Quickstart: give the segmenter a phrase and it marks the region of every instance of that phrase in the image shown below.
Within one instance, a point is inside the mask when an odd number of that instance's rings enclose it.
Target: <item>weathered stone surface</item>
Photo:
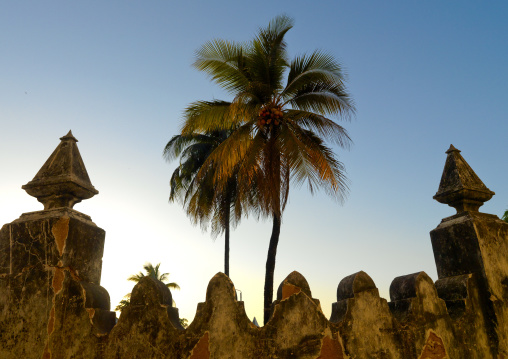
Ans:
[[[290,295],[295,294],[302,291],[310,298],[312,298],[312,296],[309,285],[306,279],[297,271],[294,271],[288,275],[279,286],[277,292],[277,300],[287,299]]]
[[[432,244],[439,278],[443,279],[463,275],[473,274],[475,279],[475,285],[478,289],[478,303],[481,316],[485,318],[490,345],[495,354],[498,350],[507,352],[508,328],[506,321],[508,314],[506,307],[508,300],[508,258],[508,224],[494,216],[476,212],[465,212],[443,220],[438,227],[431,232]]]
[[[464,357],[473,358],[481,358],[488,357],[489,350],[489,343],[485,321],[480,305],[477,283],[473,274],[461,275],[463,276],[449,277],[438,280],[435,284],[440,298],[444,299],[455,329],[455,335],[457,340],[465,351]]]
[[[488,339],[491,355],[508,355],[508,237],[508,224],[493,215],[478,212],[479,206],[485,201],[489,200],[494,193],[486,188],[483,183],[460,155],[456,149],[452,149],[448,152],[448,156],[440,187],[435,197],[438,201],[452,205],[457,208],[457,214],[453,216],[443,219],[439,226],[430,233],[439,279],[443,280],[450,277],[472,274],[473,292],[477,294],[477,299],[472,300],[471,306],[477,306],[477,316],[482,318]],[[475,319],[469,327],[478,325],[479,319]],[[457,285],[453,285],[456,290],[461,289]],[[450,184],[445,187],[444,182]],[[448,298],[452,294],[447,293]],[[460,305],[460,301],[454,304]]]
[[[94,224],[89,217],[70,208],[74,203],[97,193],[91,184],[75,144],[76,140],[70,131],[32,181],[23,187],[45,204],[45,211],[26,213],[12,223],[4,225],[0,231],[0,352],[1,358],[62,358],[79,357],[94,358],[100,354],[100,344],[115,323],[115,313],[109,311],[109,293],[100,286],[100,282],[105,232]]]
[[[370,290],[377,289],[373,281],[365,272],[361,271],[348,276],[341,280],[337,288],[337,301],[344,300],[350,298],[354,298],[355,294],[366,290]]]
[[[358,293],[365,290],[376,289],[376,287],[372,279],[365,272],[361,271],[343,278],[340,282],[337,288],[337,302],[332,304],[332,312],[330,320],[332,322],[339,322],[347,312],[347,299],[354,298],[355,293]]]
[[[399,328],[388,307],[387,301],[379,296],[379,293],[372,280],[364,271],[346,277],[338,286],[337,295],[338,301],[332,309],[336,310],[342,306],[343,316],[331,315],[339,318],[338,326],[340,335],[344,344],[345,353],[352,358],[377,358],[381,359],[396,358],[412,358],[411,354],[404,345],[404,341],[397,333]]]
[[[84,199],[90,198],[99,193],[91,183],[84,164],[76,144],[77,140],[70,130],[67,135],[60,138],[61,142],[54,151],[32,180],[22,187],[32,196],[36,197],[38,201],[44,204],[44,209],[46,210],[54,208],[65,207],[71,208]]]
[[[403,325],[402,331],[406,332],[405,336],[414,338],[414,351],[419,353],[428,341],[429,331],[439,336],[441,344],[445,352],[449,353],[450,357],[464,357],[466,350],[461,350],[457,343],[452,321],[447,312],[445,302],[438,297],[437,291],[431,278],[424,271],[412,274],[395,278],[390,287],[390,295],[391,299],[390,308],[396,317]]]
[[[261,330],[262,337],[271,338],[272,347],[270,351],[278,358],[315,358],[326,353],[339,357],[343,355],[342,344],[336,336],[332,339],[333,335],[330,324],[323,314],[318,300],[311,297],[310,288],[305,278],[299,273],[294,271],[280,284],[278,294],[278,299],[274,304],[274,311],[270,320]]]
[[[104,288],[96,286],[93,292],[89,290],[94,287],[88,286],[88,294],[83,286],[83,282],[76,281],[68,271],[62,271],[62,282],[55,285],[55,293],[47,327],[49,337],[44,348],[43,358],[95,358],[102,357],[102,347],[107,335],[115,324],[117,314],[109,311],[109,294],[107,298],[108,302],[107,308],[89,307],[87,301],[91,304],[104,303]]]
[[[10,224],[4,225],[0,231],[0,297],[2,301],[0,342],[11,343],[1,348],[0,357],[11,358],[40,358],[44,353],[45,358],[69,357],[70,353],[89,353],[91,358],[100,337],[107,333],[114,324],[115,314],[109,311],[109,296],[106,290],[99,286],[102,261],[102,252],[105,232],[88,219],[72,209],[62,208],[52,210],[27,214]],[[74,336],[66,338],[71,331]]]
[[[345,358],[342,346],[338,340],[331,339],[328,335],[323,338],[320,355],[317,359],[341,359]]]
[[[68,156],[69,147],[62,146],[32,182],[43,187],[34,191],[57,191],[44,200],[46,210],[24,214],[0,230],[0,358],[14,359],[23,358],[84,358],[101,359],[168,358],[203,359],[215,358],[396,359],[499,359],[508,357],[508,225],[494,216],[477,212],[483,200],[492,195],[454,148],[450,148],[437,199],[457,208],[458,214],[444,219],[431,235],[439,278],[435,284],[423,271],[395,278],[390,287],[390,303],[383,299],[370,276],[361,271],[344,278],[337,287],[337,302],[332,304],[332,317],[328,321],[322,313],[319,300],[313,297],[307,280],[298,272],[291,272],[279,286],[269,322],[260,329],[247,318],[243,303],[237,301],[233,282],[220,272],[209,281],[204,304],[199,302],[195,319],[185,331],[180,325],[177,307],[173,309],[171,291],[161,282],[146,276],[133,288],[130,305],[124,309],[117,323],[115,313],[111,312],[108,292],[100,285],[104,232],[85,215],[70,208],[80,194],[71,191],[75,183],[58,186],[46,179],[70,173],[77,157]],[[61,140],[72,147],[76,141],[70,134]],[[76,175],[86,182],[84,164]]]
[[[444,359],[449,358],[446,351],[444,344],[441,338],[437,335],[434,332],[430,331],[426,342],[421,354],[419,358],[424,359]]]
[[[143,277],[134,288],[131,295],[131,304],[123,309],[117,324],[110,333],[104,358],[177,358],[179,351],[178,329],[171,323],[170,314],[168,310],[171,306],[171,295],[168,288],[162,283],[150,277]]]
[[[211,279],[206,292],[206,302],[199,304],[195,319],[189,326],[186,331],[187,338],[193,338],[197,343],[207,332],[209,337],[209,346],[210,358],[239,358],[256,357],[256,348],[255,341],[259,328],[255,327],[248,318],[245,312],[244,303],[236,300],[235,289],[233,284],[229,278],[223,273],[218,273]]]
[[[68,208],[59,208],[54,210],[27,213],[11,223],[4,226],[0,234],[3,249],[0,255],[0,267],[4,273],[19,273],[29,267],[65,267],[81,280],[88,281],[92,283],[100,284],[105,232],[80,213]]]
[[[480,179],[460,154],[460,151],[452,145],[446,152],[448,154],[442,176],[438,191],[433,198],[442,203],[446,204],[457,209],[457,213],[461,213],[465,211],[478,211],[479,207],[486,201],[490,200],[495,193],[489,190]]]
[[[203,336],[194,347],[191,352],[190,359],[206,359],[210,358],[209,343],[209,334],[210,333],[206,332]]]

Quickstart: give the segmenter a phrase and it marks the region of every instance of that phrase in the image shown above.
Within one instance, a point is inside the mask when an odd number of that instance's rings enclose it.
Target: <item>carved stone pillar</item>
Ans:
[[[508,355],[508,311],[505,307],[508,303],[508,244],[508,224],[500,220],[497,216],[479,212],[479,207],[494,195],[484,184],[454,147],[450,146],[439,188],[433,199],[455,208],[458,214],[443,219],[436,229],[430,232],[439,280],[470,274],[478,285],[482,319],[485,324],[493,357],[501,354]],[[439,292],[441,297],[456,301],[462,297],[459,292],[453,293],[459,287],[450,285],[448,289],[441,285]],[[449,283],[457,282],[450,279],[442,283]]]
[[[44,204],[44,210],[22,214],[19,219],[3,226],[0,232],[0,329],[0,358],[47,358],[70,357],[73,353],[80,357],[95,358],[102,335],[111,329],[115,322],[115,313],[110,311],[109,295],[100,283],[105,231],[94,224],[89,216],[72,209],[73,205],[98,193],[91,183],[77,147],[76,141],[70,130],[33,179],[22,188]]]

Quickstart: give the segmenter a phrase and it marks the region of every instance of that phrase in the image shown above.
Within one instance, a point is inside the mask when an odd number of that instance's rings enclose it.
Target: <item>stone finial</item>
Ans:
[[[461,151],[450,145],[450,148],[446,151],[447,157],[439,188],[436,194],[433,198],[441,203],[447,204],[457,210],[457,214],[467,211],[473,211],[477,212],[484,202],[490,200],[495,193],[489,190],[480,179],[460,154]]]
[[[44,205],[44,210],[55,208],[65,207],[72,208],[75,204],[80,202],[84,199],[88,199],[99,193],[92,185],[77,146],[78,141],[73,135],[70,130],[66,135],[60,138],[60,143],[32,180],[21,187],[29,194],[34,197]]]
[[[354,298],[355,294],[361,292],[374,289],[377,289],[374,282],[370,276],[363,271],[361,271],[350,275],[342,279],[339,284],[337,288],[337,301],[339,301],[350,298]]]

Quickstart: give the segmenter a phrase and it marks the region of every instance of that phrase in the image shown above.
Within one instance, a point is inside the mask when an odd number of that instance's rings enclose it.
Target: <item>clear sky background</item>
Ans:
[[[294,269],[303,274],[328,317],[341,278],[363,269],[373,278],[383,297],[389,299],[388,288],[395,277],[421,271],[437,279],[429,233],[443,219],[456,211],[431,199],[438,189],[448,147],[453,143],[495,196],[480,210],[500,216],[508,206],[508,127],[506,119],[508,112],[508,1],[249,1],[160,0],[96,1],[0,1],[0,223],[9,223],[25,212],[41,210],[43,206],[19,188],[30,181],[69,129],[73,131],[93,185],[100,191],[99,195],[74,207],[91,216],[96,224],[107,231],[101,284],[109,291],[113,308],[134,285],[125,278],[141,270],[144,262],[161,263],[161,269],[182,287],[172,294],[182,317],[193,319],[198,302],[204,301],[208,281],[223,268],[223,237],[213,242],[209,234],[192,225],[179,205],[168,203],[170,177],[178,162],[166,163],[161,153],[168,140],[179,131],[182,111],[191,101],[230,98],[201,73],[191,67],[195,50],[212,38],[247,41],[274,16],[284,13],[294,18],[295,26],[286,36],[291,56],[321,48],[337,57],[348,72],[348,87],[357,105],[357,116],[350,122],[344,122],[355,144],[349,152],[337,151],[347,170],[351,191],[343,207],[321,193],[311,197],[306,188],[293,188],[284,214],[275,274],[276,287]],[[242,292],[248,316],[262,318],[263,275],[272,222],[257,222],[248,218],[231,235],[231,279]]]

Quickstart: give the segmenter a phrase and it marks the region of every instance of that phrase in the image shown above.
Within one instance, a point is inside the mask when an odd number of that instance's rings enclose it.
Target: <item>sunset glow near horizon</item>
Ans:
[[[445,217],[455,214],[454,209],[433,201],[446,159],[445,152],[452,143],[495,196],[479,210],[500,216],[508,207],[508,120],[508,66],[508,2],[440,1],[413,2],[401,1],[325,2],[322,6],[298,1],[262,2],[149,1],[5,2],[0,3],[0,119],[2,127],[0,146],[0,224],[12,222],[23,213],[42,210],[42,205],[23,191],[20,186],[30,181],[59,143],[59,139],[72,129],[92,183],[100,194],[75,206],[106,231],[101,285],[109,291],[112,309],[135,285],[125,278],[140,271],[145,262],[158,263],[182,289],[172,293],[181,316],[193,320],[198,302],[204,301],[209,280],[223,269],[223,236],[212,241],[209,233],[191,225],[181,206],[169,201],[169,179],[178,162],[166,163],[161,154],[166,143],[180,128],[183,108],[195,100],[230,99],[229,95],[191,66],[195,50],[213,37],[246,42],[275,16],[285,13],[296,21],[287,36],[289,56],[320,49],[337,57],[349,75],[347,85],[358,110],[352,122],[337,120],[347,129],[354,143],[350,151],[336,149],[339,158],[346,166],[350,192],[343,206],[319,192],[312,196],[306,188],[292,188],[282,224],[275,273],[275,288],[294,269],[304,275],[328,318],[336,298],[337,285],[343,277],[362,270],[372,277],[383,297],[389,300],[388,288],[395,277],[421,271],[437,280],[429,233]],[[271,221],[258,221],[248,217],[231,234],[230,274],[236,289],[241,290],[248,317],[262,323],[263,284]]]

